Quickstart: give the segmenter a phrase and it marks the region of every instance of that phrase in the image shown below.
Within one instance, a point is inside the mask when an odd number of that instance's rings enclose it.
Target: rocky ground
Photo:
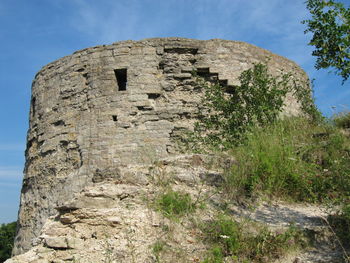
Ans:
[[[209,220],[216,214],[222,197],[216,186],[220,181],[224,166],[230,166],[235,161],[230,159],[219,159],[205,155],[183,155],[165,159],[149,166],[127,166],[112,170],[104,170],[96,174],[91,185],[87,187],[72,200],[57,208],[58,214],[47,221],[40,236],[34,243],[34,247],[26,253],[7,260],[6,263],[42,263],[50,262],[54,263],[73,262],[80,263],[145,262],[201,262],[204,258],[209,245],[200,240],[200,230],[194,227],[198,220]],[[315,244],[302,251],[295,251],[275,262],[293,263],[322,262],[342,262],[342,251],[328,227],[325,220],[327,216],[326,210],[318,206],[312,205],[291,204],[279,202],[260,202],[260,204],[249,208],[232,204],[228,206],[230,213],[239,220],[245,218],[266,224],[270,229],[280,229],[292,224],[313,234],[315,238]],[[164,217],[157,208],[154,200],[168,188],[178,191],[189,193],[196,203],[206,203],[206,208],[199,209],[179,220],[175,220]]]

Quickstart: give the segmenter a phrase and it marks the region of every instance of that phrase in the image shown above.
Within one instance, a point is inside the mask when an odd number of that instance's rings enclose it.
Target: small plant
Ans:
[[[205,240],[209,241],[215,244],[213,253],[214,252],[218,255],[217,251],[219,246],[220,250],[220,254],[225,256],[230,255],[236,254],[240,247],[241,231],[240,227],[238,223],[223,215],[220,215],[218,218],[212,221],[205,224],[202,229],[204,233]]]
[[[212,247],[208,250],[208,255],[202,263],[223,263],[225,258],[230,258],[236,261],[233,262],[270,262],[283,256],[286,252],[306,244],[305,239],[305,235],[299,230],[292,226],[287,229],[288,230],[277,232],[272,232],[265,227],[259,226],[250,222],[246,222],[242,223],[234,221],[226,215],[220,215],[214,220],[203,225],[202,229],[204,236],[204,240],[210,243]]]
[[[177,218],[182,216],[195,210],[195,204],[193,203],[190,195],[186,193],[177,192],[172,190],[168,190],[168,191],[161,195],[156,202],[156,204],[158,208],[163,214],[165,216],[169,218]]]
[[[166,248],[166,243],[163,241],[157,241],[153,244],[152,249],[152,251],[154,255],[156,258],[156,262],[159,263],[160,261],[160,255],[163,250],[164,252],[165,246]]]
[[[224,261],[224,256],[222,252],[222,250],[220,246],[216,246],[214,245],[208,252],[208,256],[201,262],[204,263],[223,263]]]
[[[160,161],[155,161],[152,166],[149,167],[149,171],[152,176],[153,180],[155,184],[164,188],[168,187],[171,183],[173,179],[172,180],[172,175],[166,172],[166,168],[164,164]]]

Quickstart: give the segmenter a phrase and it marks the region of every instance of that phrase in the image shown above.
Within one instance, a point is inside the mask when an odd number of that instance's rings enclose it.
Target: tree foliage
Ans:
[[[7,259],[11,257],[11,253],[13,246],[14,238],[16,230],[16,222],[11,222],[13,223],[6,224],[2,224],[0,227],[0,262],[4,262]]]
[[[201,141],[203,145],[212,146],[227,149],[235,145],[241,144],[252,127],[257,126],[262,126],[274,122],[282,111],[287,93],[293,94],[300,104],[303,111],[311,115],[317,114],[311,95],[310,89],[297,82],[291,74],[283,73],[276,77],[269,74],[267,65],[258,62],[252,68],[242,72],[239,78],[241,84],[234,87],[234,92],[230,93],[225,93],[225,88],[217,84],[212,84],[200,79],[198,84],[206,91],[202,102],[204,107],[199,117],[199,121],[195,125],[195,129],[193,141]]]
[[[315,49],[312,53],[312,55],[317,57],[315,67],[316,69],[327,68],[334,68],[337,75],[340,75],[343,79],[343,83],[349,78],[350,72],[350,8],[346,8],[343,4],[332,0],[307,0],[306,5],[311,15],[311,19],[305,20],[302,22],[308,26],[304,33],[312,32],[313,36],[309,44],[315,47]]]

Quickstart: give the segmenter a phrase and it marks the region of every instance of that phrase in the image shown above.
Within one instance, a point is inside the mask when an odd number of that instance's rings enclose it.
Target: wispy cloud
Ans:
[[[97,43],[108,43],[131,38],[136,38],[139,36],[139,32],[138,28],[142,27],[142,21],[139,21],[139,17],[137,1],[130,0],[126,2],[122,1],[106,1],[102,0],[97,4],[93,2],[84,0],[72,0],[76,7],[77,12],[72,21],[72,25],[79,31],[95,39]]]
[[[331,83],[329,75],[325,72],[320,73],[315,71],[314,66],[315,58],[311,55],[313,47],[307,45],[311,36],[304,34],[305,26],[300,21],[307,19],[309,14],[305,6],[304,0],[287,1],[281,0],[256,0],[215,0],[136,0],[120,1],[102,0],[98,1],[80,0],[73,0],[69,3],[74,4],[75,15],[71,19],[71,26],[93,44],[106,44],[121,40],[131,39],[135,40],[150,37],[156,37],[175,36],[204,39],[219,38],[244,41],[254,44],[286,57],[296,62],[313,78],[317,78],[316,94],[318,105],[322,108],[330,108],[331,104],[344,103],[350,95],[345,90],[339,89],[336,94],[330,91],[332,84],[327,85],[324,83]],[[332,78],[332,83],[340,86],[341,80],[338,81]]]

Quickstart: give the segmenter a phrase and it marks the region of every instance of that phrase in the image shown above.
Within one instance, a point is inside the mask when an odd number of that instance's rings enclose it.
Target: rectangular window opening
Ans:
[[[35,116],[36,110],[36,98],[34,97],[32,97],[31,102],[31,107],[32,111],[31,112],[32,116]]]
[[[127,69],[125,68],[121,69],[115,69],[114,71],[117,81],[118,87],[118,91],[125,91],[127,87]]]

